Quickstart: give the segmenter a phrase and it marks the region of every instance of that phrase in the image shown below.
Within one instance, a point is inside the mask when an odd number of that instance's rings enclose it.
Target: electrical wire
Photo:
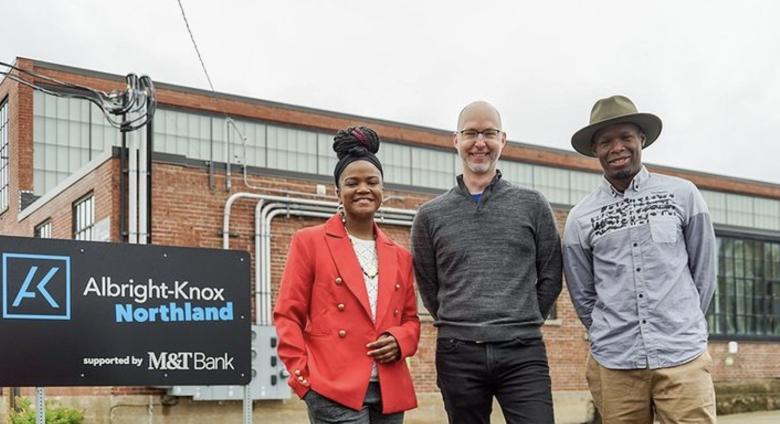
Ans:
[[[86,100],[96,105],[102,112],[109,124],[124,132],[132,131],[142,127],[152,120],[156,109],[156,103],[154,85],[148,76],[139,77],[134,74],[127,74],[126,79],[127,87],[124,91],[114,90],[107,93],[87,87],[62,81],[2,62],[0,62],[0,73],[9,79],[33,89],[56,97],[81,99]],[[127,120],[126,115],[141,114],[134,118]],[[28,81],[24,76],[31,77],[34,81]],[[37,80],[44,81],[43,85],[36,83]],[[1,66],[9,69],[4,71]]]
[[[185,26],[189,35],[201,66],[212,92],[216,95],[216,91],[215,89],[196,41],[188,20],[181,0],[177,0]],[[226,120],[226,130],[230,131],[232,127],[242,139],[244,147],[244,156],[242,159],[242,165],[244,169],[244,175],[246,175],[247,168],[246,151],[246,144],[247,138],[236,124],[235,120],[224,110],[217,101],[217,107],[223,114]],[[246,178],[244,182],[248,185]],[[224,159],[228,162],[228,157]],[[251,188],[261,188],[259,187],[250,187]]]
[[[177,0],[179,5],[184,22],[187,30],[189,34],[196,53],[202,68],[210,87],[212,92],[216,92],[214,86],[207,70],[203,59],[186,16],[184,8],[182,4],[181,0]]]

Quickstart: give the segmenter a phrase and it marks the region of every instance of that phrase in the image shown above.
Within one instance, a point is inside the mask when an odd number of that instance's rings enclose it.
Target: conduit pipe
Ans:
[[[222,231],[223,237],[223,249],[229,249],[229,233],[230,215],[233,203],[239,199],[246,198],[261,200],[268,202],[274,201],[299,205],[307,205],[332,207],[334,211],[337,203],[328,201],[315,200],[295,198],[243,192],[238,192],[231,195],[226,201],[223,214],[223,227]],[[384,222],[383,214],[412,215],[416,213],[414,210],[393,208],[383,208],[379,208],[378,215],[379,223]]]
[[[292,216],[301,216],[327,219],[334,213],[338,204],[332,201],[314,200],[252,193],[240,192],[232,194],[226,201],[223,216],[223,249],[229,249],[229,234],[230,216],[233,203],[242,198],[256,199],[258,201],[255,207],[255,285],[254,290],[256,310],[256,324],[261,325],[268,325],[271,321],[271,261],[270,257],[271,235],[270,227],[272,219],[281,214]],[[377,221],[382,224],[406,226],[410,226],[417,211],[410,209],[388,208],[380,208],[377,215]]]
[[[261,230],[256,234],[255,299],[257,310],[256,321],[258,325],[270,324],[272,316],[271,309],[271,223],[274,217],[282,214],[298,216],[326,218],[331,217],[335,211],[337,204],[333,204],[328,208],[273,203],[263,206],[262,202],[258,202],[255,209],[256,225]],[[416,212],[408,209],[405,219],[401,216],[394,219],[382,219],[382,223],[390,225],[411,226],[413,218]]]

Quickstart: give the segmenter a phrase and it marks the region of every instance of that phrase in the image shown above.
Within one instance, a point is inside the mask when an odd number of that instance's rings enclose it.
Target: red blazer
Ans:
[[[291,374],[288,383],[301,399],[310,388],[329,399],[356,410],[362,407],[369,382],[372,360],[367,354],[366,345],[384,333],[393,334],[400,348],[401,360],[377,365],[384,414],[416,408],[417,404],[411,377],[404,358],[411,356],[416,352],[420,334],[420,327],[413,281],[413,271],[410,253],[387,237],[375,224],[376,244],[379,268],[376,324],[371,320],[370,307],[362,271],[345,228],[338,215],[334,215],[325,224],[300,230],[293,236],[274,313],[274,322],[279,338],[278,354]],[[296,379],[297,370],[308,382],[305,386]]]

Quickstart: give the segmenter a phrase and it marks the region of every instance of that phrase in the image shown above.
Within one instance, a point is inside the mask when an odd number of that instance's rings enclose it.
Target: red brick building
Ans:
[[[379,154],[385,167],[387,207],[412,210],[453,184],[459,165],[447,131],[157,83],[158,110],[153,123],[152,139],[151,242],[155,244],[220,248],[223,244],[223,215],[228,197],[241,192],[333,201],[331,135],[346,126],[365,125],[374,128],[385,141]],[[131,237],[124,208],[119,131],[107,125],[97,109],[85,101],[48,96],[7,78],[0,83],[0,151],[0,234],[7,235],[89,239],[122,242]],[[720,242],[719,287],[709,314],[711,334],[710,351],[715,362],[715,381],[750,381],[780,377],[780,365],[774,359],[780,349],[780,185],[732,178],[658,166],[648,166],[652,171],[680,176],[694,182],[702,191],[712,212]],[[569,207],[597,186],[600,176],[598,162],[570,152],[510,141],[498,166],[510,181],[539,190],[552,202],[561,230]],[[567,414],[561,405],[573,404],[577,415],[587,396],[583,368],[588,347],[585,330],[577,319],[564,287],[553,316],[544,327],[559,418]],[[21,58],[15,64],[32,72],[103,91],[125,88],[124,77]],[[422,408],[438,408],[434,368],[435,330],[426,316],[419,352],[410,362]],[[302,227],[319,223],[321,219],[279,215],[271,228],[271,287],[275,296],[292,232]],[[229,248],[255,252],[255,200],[243,198],[234,203],[230,217]],[[166,391],[152,388],[50,388],[49,396],[98,397],[108,395],[129,395],[142,402],[161,397]],[[395,240],[408,246],[409,236],[407,226],[384,226]],[[176,406],[180,418],[205,412],[202,405]],[[255,414],[276,409],[278,404],[255,402]],[[232,118],[247,144],[225,122],[226,114]],[[727,341],[739,341],[738,353],[728,354]]]

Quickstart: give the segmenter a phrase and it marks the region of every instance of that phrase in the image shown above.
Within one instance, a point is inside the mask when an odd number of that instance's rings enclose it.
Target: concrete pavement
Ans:
[[[719,424],[780,424],[780,410],[776,410],[774,411],[765,411],[741,414],[735,414],[719,416],[718,421]]]

